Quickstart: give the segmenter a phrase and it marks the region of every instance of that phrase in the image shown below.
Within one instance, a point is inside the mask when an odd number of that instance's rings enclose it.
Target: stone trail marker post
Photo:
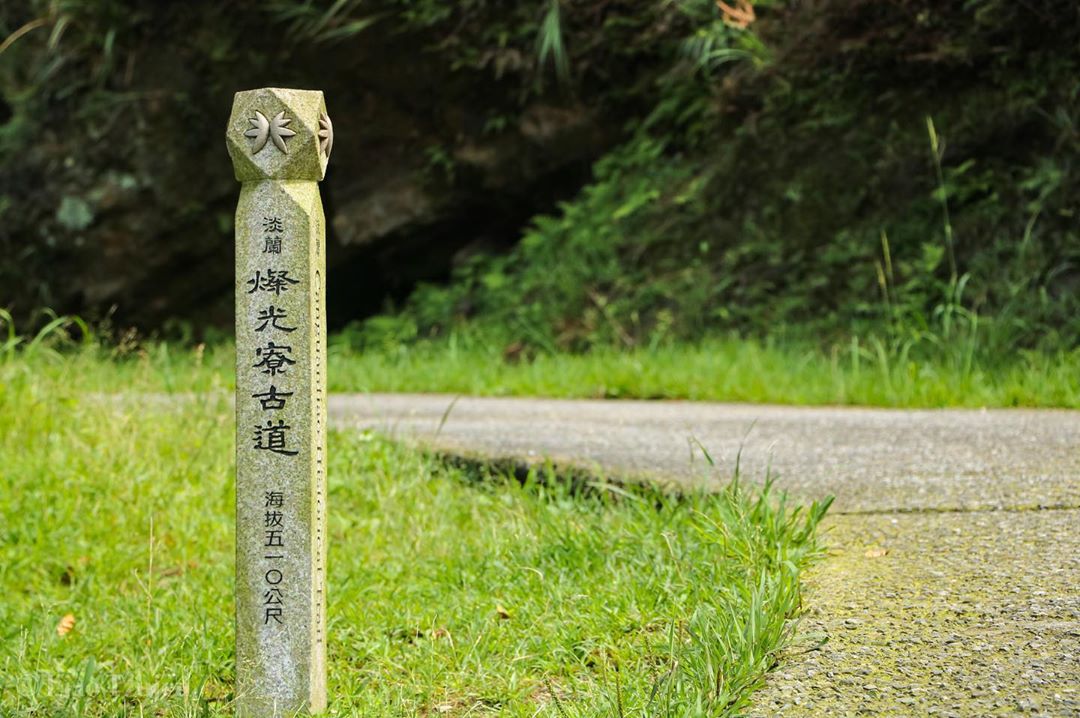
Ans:
[[[269,718],[322,711],[326,706],[326,423],[325,222],[318,185],[323,180],[334,137],[321,92],[265,88],[236,94],[226,134],[227,146],[241,190],[236,216],[236,629],[236,712],[242,718]]]

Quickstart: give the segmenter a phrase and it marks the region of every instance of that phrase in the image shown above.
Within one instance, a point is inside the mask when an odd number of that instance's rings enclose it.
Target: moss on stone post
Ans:
[[[228,150],[242,188],[236,215],[236,504],[236,704],[238,717],[259,718],[319,712],[326,707],[325,629],[326,529],[325,437],[326,433],[325,224],[318,183],[323,178],[334,137],[321,92],[268,88],[236,93],[226,135]]]

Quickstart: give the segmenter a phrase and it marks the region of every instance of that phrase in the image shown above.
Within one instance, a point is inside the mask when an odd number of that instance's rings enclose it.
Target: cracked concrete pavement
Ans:
[[[1017,410],[896,410],[819,407],[811,408],[676,402],[463,398],[435,395],[346,395],[330,397],[330,414],[335,428],[370,429],[451,454],[529,462],[550,461],[620,478],[679,483],[721,483],[729,479],[737,458],[746,479],[760,479],[771,469],[780,488],[803,500],[837,497],[824,529],[831,556],[810,572],[800,642],[791,648],[756,699],[755,715],[1080,716],[1080,412]]]

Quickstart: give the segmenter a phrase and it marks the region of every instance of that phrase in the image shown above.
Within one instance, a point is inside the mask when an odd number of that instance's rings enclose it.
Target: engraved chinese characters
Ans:
[[[324,220],[317,182],[322,179],[332,144],[332,129],[320,92],[271,88],[237,93],[226,136],[237,179],[243,182],[236,217],[237,474],[236,701],[238,716],[257,718],[321,711],[326,705],[325,680],[325,425]]]

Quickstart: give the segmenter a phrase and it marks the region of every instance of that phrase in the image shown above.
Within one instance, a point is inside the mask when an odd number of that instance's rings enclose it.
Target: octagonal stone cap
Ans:
[[[236,179],[242,182],[266,180],[302,180],[321,181],[324,177],[333,142],[333,128],[327,113],[322,92],[279,88],[262,88],[236,93],[226,132],[226,144],[233,163]]]

